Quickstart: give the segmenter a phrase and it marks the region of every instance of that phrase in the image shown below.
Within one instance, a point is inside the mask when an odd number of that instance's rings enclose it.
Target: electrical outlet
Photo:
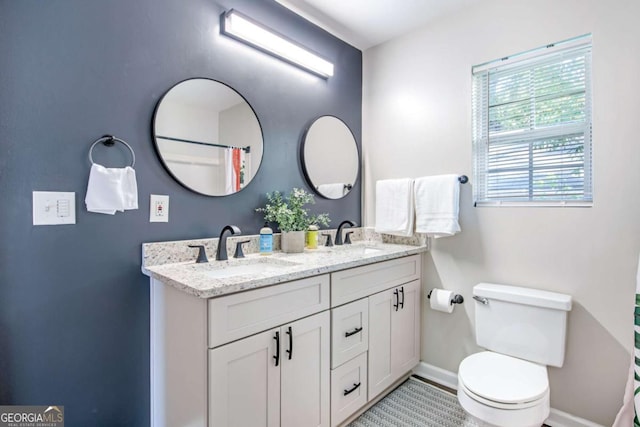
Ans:
[[[151,194],[150,197],[150,222],[169,222],[169,195],[155,195]]]
[[[75,211],[75,192],[60,192],[32,191],[33,207],[33,225],[55,225],[76,224]]]

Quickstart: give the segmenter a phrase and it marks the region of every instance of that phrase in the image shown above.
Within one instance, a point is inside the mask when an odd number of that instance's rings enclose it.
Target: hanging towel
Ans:
[[[227,148],[225,151],[225,194],[232,194],[240,190],[244,185],[242,178],[242,169],[244,161],[244,151],[239,148]]]
[[[119,168],[105,168],[104,166],[94,163],[91,168],[89,178],[85,200],[88,212],[114,215],[118,211],[122,212],[126,210],[138,209],[137,181],[136,180],[135,170],[131,167]]]
[[[235,191],[234,184],[235,184],[234,180],[233,169],[233,148],[226,148],[224,153],[225,155],[224,173],[225,175],[225,194],[233,194]]]
[[[233,169],[234,183],[235,191],[239,191],[241,188],[241,154],[242,150],[234,147],[233,152]]]
[[[317,187],[319,193],[325,197],[331,199],[338,199],[343,197],[345,193],[345,188],[346,188],[344,183],[334,183],[330,184],[322,184]]]
[[[451,236],[461,231],[458,221],[459,205],[459,186],[458,175],[449,175],[429,176],[416,179],[415,186],[416,230],[417,233],[423,233],[437,238],[440,237]]]
[[[413,235],[414,218],[413,187],[413,180],[409,178],[400,179],[382,180],[376,182],[376,200],[375,205],[376,219],[375,232],[407,237]]]
[[[614,422],[613,427],[636,427],[640,426],[640,260],[639,258],[636,282],[636,286],[634,316],[634,328],[635,344],[631,359],[630,369],[626,388],[623,400],[623,405],[618,414]]]

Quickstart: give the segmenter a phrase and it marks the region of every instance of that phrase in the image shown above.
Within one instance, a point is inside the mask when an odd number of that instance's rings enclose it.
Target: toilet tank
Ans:
[[[545,365],[559,367],[563,365],[565,350],[567,315],[571,308],[571,296],[558,293],[521,287],[486,283],[481,283],[474,286],[476,340],[478,345],[492,351],[516,357]],[[483,298],[486,303],[480,302]]]

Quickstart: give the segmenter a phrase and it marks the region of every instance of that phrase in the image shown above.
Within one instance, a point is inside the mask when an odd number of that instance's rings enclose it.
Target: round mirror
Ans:
[[[185,187],[200,194],[212,196],[222,196],[236,193],[245,187],[255,176],[260,166],[263,152],[263,138],[261,126],[253,109],[239,93],[227,85],[214,80],[202,78],[195,78],[180,82],[167,91],[157,105],[153,122],[153,134],[156,147],[163,164],[172,176]]]
[[[301,150],[302,163],[306,179],[320,196],[330,199],[340,199],[350,192],[355,184],[359,171],[359,157],[357,145],[354,135],[343,121],[333,116],[322,116],[314,121],[304,135]]]

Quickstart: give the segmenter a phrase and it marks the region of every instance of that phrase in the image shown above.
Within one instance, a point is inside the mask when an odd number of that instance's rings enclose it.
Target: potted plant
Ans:
[[[311,215],[305,205],[315,203],[314,196],[302,189],[294,188],[286,197],[278,191],[266,194],[267,202],[263,208],[257,208],[256,211],[264,213],[264,220],[271,222],[276,223],[281,233],[281,248],[283,252],[302,252],[305,244],[305,233],[310,225],[322,225],[327,226],[330,221],[328,214],[324,213],[315,215]]]

